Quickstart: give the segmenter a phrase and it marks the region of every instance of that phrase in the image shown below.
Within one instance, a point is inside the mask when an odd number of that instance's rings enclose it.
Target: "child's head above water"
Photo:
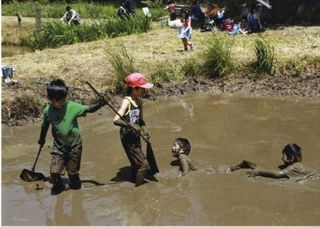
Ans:
[[[301,148],[297,145],[293,143],[289,144],[287,144],[284,148],[282,152],[283,156],[283,158],[282,158],[285,163],[290,163],[301,162],[302,160],[302,153]]]
[[[176,138],[174,141],[173,147],[172,150],[172,154],[174,157],[178,157],[181,155],[179,154],[189,155],[191,148],[190,142],[187,139],[183,138]]]

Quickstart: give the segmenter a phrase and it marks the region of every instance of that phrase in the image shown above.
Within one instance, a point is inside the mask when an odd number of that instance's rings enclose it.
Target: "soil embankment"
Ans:
[[[161,96],[181,96],[191,94],[195,94],[203,92],[208,93],[237,93],[254,97],[274,97],[279,98],[295,96],[293,97],[316,99],[320,98],[320,73],[312,73],[297,77],[288,76],[276,77],[267,77],[259,79],[238,78],[234,79],[227,78],[213,79],[190,78],[183,83],[170,83],[164,84],[162,88],[158,88],[152,92],[149,93],[146,102],[151,102]],[[36,109],[19,102],[22,98],[23,94],[36,95],[41,94],[45,99],[45,87],[37,84],[33,86],[21,84],[10,85],[2,88],[2,123],[11,126],[18,126],[25,125],[32,122],[39,122],[41,118],[41,109]],[[75,88],[71,88],[69,94],[69,99],[80,102],[87,103],[87,100],[93,100],[97,98],[95,94],[88,89]],[[121,103],[122,95],[105,92],[105,96],[114,107],[118,108]],[[11,103],[12,96],[17,96],[16,102]]]
[[[67,99],[87,104],[97,101],[97,96],[82,82],[87,79],[99,92],[103,93],[114,107],[118,108],[121,102],[122,96],[111,89],[115,78],[115,73],[108,57],[109,51],[119,51],[122,45],[127,47],[128,55],[133,57],[135,67],[147,75],[151,82],[157,84],[148,95],[146,102],[154,100],[161,96],[178,96],[201,92],[224,93],[239,93],[251,96],[286,97],[292,96],[313,99],[320,98],[319,49],[320,45],[317,27],[278,27],[268,30],[262,34],[263,39],[272,40],[277,58],[276,64],[278,71],[276,76],[264,76],[250,75],[243,72],[239,75],[228,76],[211,79],[198,76],[186,78],[183,82],[175,83],[162,82],[158,84],[157,80],[161,81],[163,76],[168,76],[167,81],[171,81],[169,76],[176,75],[177,70],[191,59],[198,61],[207,49],[206,42],[216,36],[211,33],[202,33],[195,30],[193,40],[197,44],[195,51],[186,53],[180,51],[182,47],[181,41],[176,36],[177,30],[159,27],[149,33],[135,35],[113,39],[100,40],[96,42],[62,46],[56,49],[50,49],[2,59],[2,64],[9,65],[17,68],[17,74],[18,84],[2,84],[1,110],[2,114],[2,123],[11,126],[18,126],[40,121],[43,108],[43,104],[47,102],[45,84],[49,82],[54,78],[62,78],[71,88]],[[232,58],[236,63],[236,67],[240,68],[254,57],[253,42],[257,39],[261,39],[260,34],[250,34],[252,35],[227,36],[233,43],[232,49],[233,53]],[[2,17],[2,40],[19,40],[19,31],[14,17]],[[34,25],[34,18],[23,18],[23,33],[32,32]],[[300,71],[298,76],[293,76],[295,66]],[[166,54],[153,54],[162,52]]]

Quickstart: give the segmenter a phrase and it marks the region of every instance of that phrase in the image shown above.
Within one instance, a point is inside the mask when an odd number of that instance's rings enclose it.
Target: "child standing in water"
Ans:
[[[179,31],[178,36],[182,41],[184,47],[184,51],[188,51],[188,46],[190,46],[190,50],[194,50],[195,44],[187,41],[189,40],[187,39],[191,39],[192,31],[191,22],[191,18],[189,14],[189,9],[185,8],[183,9],[182,10],[182,14],[183,20]]]
[[[79,175],[80,166],[82,151],[82,140],[79,129],[77,119],[79,117],[85,117],[87,113],[92,113],[96,111],[106,104],[105,100],[102,98],[99,103],[88,106],[66,100],[68,88],[62,80],[58,79],[51,82],[47,88],[47,96],[51,103],[44,108],[41,126],[41,131],[38,143],[42,148],[45,143],[45,140],[48,129],[51,123],[53,139],[54,137],[50,171],[50,173],[53,184],[51,191],[52,194],[58,194],[67,189],[81,189],[81,181]],[[60,176],[66,166],[71,184],[66,186],[64,185]]]
[[[120,127],[120,136],[121,142],[128,158],[131,164],[131,179],[133,183],[134,181],[136,187],[142,185],[146,174],[149,169],[150,169],[149,164],[141,148],[140,131],[145,139],[149,139],[150,136],[143,118],[143,108],[142,97],[146,90],[152,88],[154,84],[147,83],[146,79],[144,75],[140,73],[133,73],[124,79],[127,85],[127,96],[123,100],[120,108],[117,114],[114,119],[114,124]]]

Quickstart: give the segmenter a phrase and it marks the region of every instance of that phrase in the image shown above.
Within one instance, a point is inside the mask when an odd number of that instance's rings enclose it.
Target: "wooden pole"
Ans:
[[[22,35],[21,22],[22,21],[19,14],[17,12],[16,15],[18,19],[18,24],[19,28],[20,36]]]
[[[35,14],[36,26],[37,32],[40,32],[41,28],[41,10],[43,9],[39,8],[35,8]]]

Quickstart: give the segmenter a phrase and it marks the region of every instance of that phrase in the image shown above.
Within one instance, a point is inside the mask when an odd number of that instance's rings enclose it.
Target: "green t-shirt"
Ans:
[[[54,138],[53,148],[63,152],[69,152],[70,148],[76,145],[83,140],[80,135],[80,133],[77,118],[80,117],[85,117],[87,112],[86,113],[87,106],[75,102],[67,101],[61,109],[56,109],[51,104],[45,107],[43,114],[42,122],[42,126],[47,126],[51,124],[52,130],[52,134]]]

